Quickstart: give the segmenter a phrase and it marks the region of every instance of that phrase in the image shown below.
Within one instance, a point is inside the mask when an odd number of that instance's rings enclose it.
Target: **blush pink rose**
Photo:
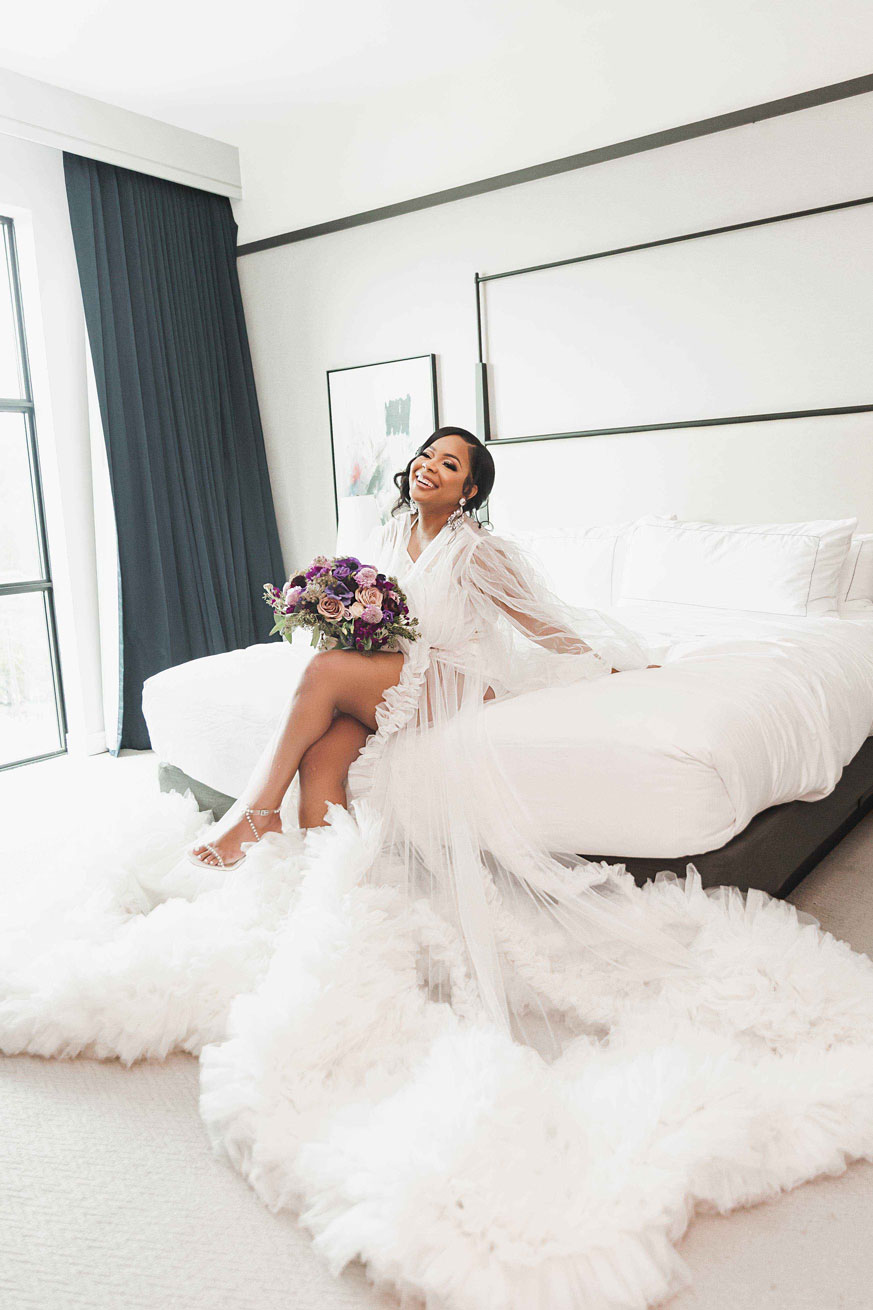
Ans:
[[[383,598],[383,593],[380,589],[373,586],[359,586],[355,593],[356,599],[365,606],[374,606],[381,607],[381,603]]]
[[[359,617],[363,614],[364,607],[362,603],[356,600],[350,607],[350,617],[355,618]]]
[[[322,595],[317,604],[317,612],[329,619],[333,620],[337,620],[343,617],[345,607],[343,603],[339,598],[326,595]]]

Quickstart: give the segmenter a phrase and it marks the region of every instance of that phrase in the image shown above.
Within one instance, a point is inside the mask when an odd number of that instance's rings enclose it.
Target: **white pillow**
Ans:
[[[838,595],[840,613],[853,614],[873,613],[873,533],[853,535],[842,569],[839,582]]]
[[[628,536],[637,523],[642,521],[669,522],[676,519],[649,514],[645,520],[634,520],[583,527],[528,529],[509,531],[500,534],[517,541],[540,565],[551,588],[560,598],[573,605],[600,609],[610,607],[617,598]]]
[[[773,616],[838,617],[837,587],[857,518],[784,523],[723,524],[694,521],[658,522],[650,516],[638,522],[630,533],[620,587],[620,601],[667,603],[736,610]]]

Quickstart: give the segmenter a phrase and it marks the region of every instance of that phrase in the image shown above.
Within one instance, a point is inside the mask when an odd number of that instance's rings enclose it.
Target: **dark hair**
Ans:
[[[394,474],[392,479],[398,488],[399,498],[391,508],[391,515],[395,514],[404,507],[412,508],[409,491],[411,463],[434,442],[444,436],[455,435],[460,437],[469,445],[470,473],[467,485],[477,485],[477,492],[471,497],[467,497],[463,512],[473,514],[488,498],[495,480],[495,469],[492,455],[485,444],[472,433],[461,427],[445,426],[437,429],[419,446],[410,459],[405,469]]]

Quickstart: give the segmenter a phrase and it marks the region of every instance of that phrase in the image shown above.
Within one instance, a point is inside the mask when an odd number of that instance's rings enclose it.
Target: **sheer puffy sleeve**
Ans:
[[[559,656],[577,656],[592,652],[612,669],[623,671],[646,667],[651,661],[650,653],[641,639],[628,628],[601,610],[575,606],[564,601],[551,590],[538,562],[515,541],[480,530],[467,560],[464,580],[471,602],[484,621],[507,623],[517,636]],[[554,660],[555,671],[569,660]]]

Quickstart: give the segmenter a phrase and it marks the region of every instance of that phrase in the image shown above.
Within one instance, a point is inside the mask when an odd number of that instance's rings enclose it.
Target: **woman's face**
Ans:
[[[410,479],[409,494],[413,504],[426,507],[428,513],[450,512],[457,508],[461,496],[465,496],[468,502],[478,489],[475,484],[468,490],[464,491],[464,484],[470,474],[470,446],[462,437],[450,433],[437,439],[426,447],[422,453],[413,459],[409,474]],[[430,486],[425,486],[419,479],[419,475],[425,477]]]

